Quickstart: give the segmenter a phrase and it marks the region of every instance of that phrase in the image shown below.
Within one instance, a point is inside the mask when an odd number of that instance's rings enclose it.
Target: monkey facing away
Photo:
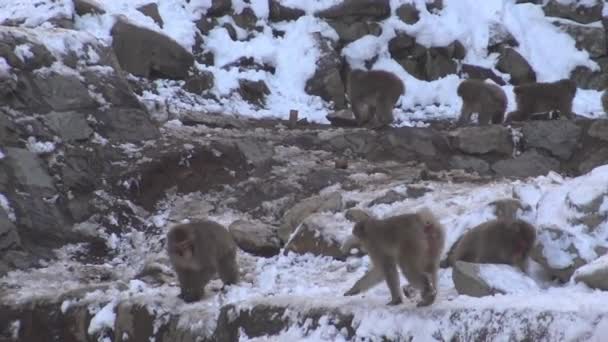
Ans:
[[[495,219],[481,224],[473,228],[460,237],[449,252],[445,263],[442,263],[442,267],[453,266],[456,261],[462,261],[476,263],[507,264],[519,267],[524,273],[526,272],[529,254],[534,245],[536,238],[536,230],[532,225],[520,219]]]
[[[508,114],[507,122],[516,121],[525,121],[530,119],[533,114],[546,112],[554,110],[558,110],[561,114],[569,119],[573,119],[572,106],[577,89],[575,82],[569,79],[563,79],[555,82],[545,83],[530,83],[514,87],[514,93],[516,98],[517,110]]]
[[[459,119],[458,124],[462,125],[470,122],[471,114],[478,113],[478,121],[480,125],[487,125],[491,123],[498,124],[502,124],[507,105],[507,98],[502,88],[494,84],[475,79],[469,79],[461,82],[457,89],[457,94],[461,97],[463,102]]]
[[[229,232],[221,225],[215,222],[207,220],[203,220],[177,225],[170,229],[167,235],[167,247],[170,260],[178,277],[181,290],[180,297],[187,302],[192,302],[201,299],[204,294],[204,286],[217,274],[225,285],[238,283],[239,271],[236,256],[237,246]]]
[[[377,128],[390,125],[394,121],[393,110],[394,106],[401,95],[404,94],[405,88],[403,82],[394,74],[387,71],[379,70],[364,71],[355,69],[349,72],[347,76],[347,94],[358,125],[362,126],[366,125],[372,128]]]
[[[383,219],[376,219],[372,218],[356,223],[352,233],[358,238],[372,260],[372,268],[343,295],[348,296],[364,292],[385,279],[391,294],[391,300],[388,305],[400,304],[402,300],[399,279],[398,266],[412,287],[421,291],[422,299],[416,306],[428,306],[434,302],[437,292],[437,274],[439,266],[439,259],[442,252],[445,238],[444,228],[428,209],[424,208],[417,213],[405,214]],[[411,291],[404,289],[404,294],[410,298]]]

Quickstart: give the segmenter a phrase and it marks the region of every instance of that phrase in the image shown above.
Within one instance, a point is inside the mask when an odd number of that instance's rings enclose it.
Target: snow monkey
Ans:
[[[477,263],[509,264],[520,268],[525,274],[527,266],[529,253],[534,245],[536,237],[536,232],[534,226],[520,219],[495,219],[476,226],[467,232],[462,236],[456,242],[449,252],[446,260],[442,263],[442,267],[453,266],[456,261],[460,260],[468,262]]]
[[[393,114],[393,108],[400,96],[404,94],[405,87],[402,81],[394,74],[387,71],[379,70],[363,71],[364,70],[351,70],[347,75],[347,94],[358,125],[361,126],[366,125],[372,128],[378,128],[392,124],[394,119]]]
[[[490,206],[494,207],[495,213],[497,219],[502,219],[507,220],[512,219],[516,219],[518,210],[521,210],[522,212],[529,211],[532,209],[529,205],[525,204],[520,201],[516,199],[510,198],[503,198],[489,203]]]
[[[569,79],[564,79],[550,83],[530,83],[514,87],[514,93],[516,98],[517,110],[508,114],[507,122],[529,120],[534,113],[540,113],[554,110],[558,110],[560,114],[570,119],[574,117],[572,110],[573,100],[577,90],[576,83]]]
[[[461,97],[463,102],[459,119],[458,124],[463,125],[469,123],[472,113],[479,113],[478,121],[480,125],[487,125],[491,123],[498,124],[502,124],[507,105],[507,98],[502,88],[494,84],[475,79],[469,79],[461,82],[457,89],[457,94]]]
[[[371,269],[348,290],[344,295],[349,296],[364,292],[384,279],[388,286],[392,297],[388,305],[396,305],[402,303],[401,291],[399,287],[398,266],[410,284],[409,288],[404,288],[403,292],[407,297],[411,297],[410,289],[413,288],[421,291],[422,299],[416,306],[428,306],[434,302],[437,292],[437,274],[439,266],[439,259],[443,249],[445,237],[444,229],[429,209],[425,208],[416,213],[405,214],[383,219],[370,218],[356,223],[352,232],[361,242],[371,259],[373,265]]]
[[[167,235],[167,246],[169,258],[177,274],[181,290],[180,297],[187,302],[193,302],[202,298],[205,285],[218,273],[224,285],[238,283],[239,271],[236,256],[237,247],[229,232],[221,225],[215,222],[207,220],[201,220],[189,223],[177,225],[170,229]]]

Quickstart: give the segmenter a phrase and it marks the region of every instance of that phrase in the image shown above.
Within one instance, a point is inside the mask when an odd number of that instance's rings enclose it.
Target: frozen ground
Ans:
[[[180,323],[193,327],[213,327],[221,306],[231,303],[250,306],[261,301],[300,308],[313,307],[336,308],[343,312],[353,313],[358,324],[357,335],[372,338],[376,336],[398,337],[414,328],[419,329],[416,335],[422,338],[449,323],[449,311],[470,309],[489,309],[506,312],[521,311],[531,314],[548,311],[552,312],[575,313],[575,322],[562,322],[558,319],[550,324],[568,324],[566,340],[582,339],[582,332],[589,331],[589,319],[608,310],[608,294],[590,289],[583,285],[571,283],[560,285],[550,282],[532,268],[533,280],[489,268],[485,273],[491,281],[509,290],[508,294],[482,298],[474,298],[456,293],[451,277],[451,269],[442,269],[440,273],[439,295],[432,309],[415,309],[412,301],[396,307],[386,307],[389,296],[386,286],[382,283],[365,294],[347,298],[341,295],[369,268],[369,259],[352,257],[344,261],[309,255],[283,254],[270,258],[259,258],[240,252],[242,280],[238,285],[231,286],[226,293],[218,293],[222,283],[217,279],[208,285],[205,300],[187,305],[177,298],[179,288],[175,282],[155,287],[133,278],[146,262],[166,262],[162,239],[168,227],[167,220],[180,211],[180,207],[167,207],[148,218],[150,232],[133,232],[118,239],[107,237],[109,243],[118,253],[114,259],[101,266],[86,266],[70,261],[70,256],[78,249],[77,245],[66,247],[59,251],[60,260],[38,270],[13,272],[1,280],[3,288],[10,288],[16,302],[39,296],[52,296],[87,283],[95,284],[94,277],[110,272],[119,279],[108,289],[88,293],[87,300],[111,303],[105,308],[92,306],[91,310],[97,313],[89,328],[91,332],[113,325],[112,307],[122,298],[146,303],[156,313],[180,313]],[[440,217],[447,230],[446,250],[465,230],[495,216],[487,203],[516,193],[534,210],[521,217],[537,225],[557,227],[575,234],[581,243],[576,246],[582,256],[595,260],[594,245],[607,245],[605,237],[608,226],[604,223],[594,232],[599,236],[591,236],[569,222],[577,215],[569,203],[585,204],[608,187],[608,165],[577,178],[565,179],[555,174],[517,182],[496,182],[488,184],[452,184],[429,182],[421,183],[432,191],[417,199],[409,199],[389,205],[381,204],[370,208],[376,216],[382,217],[429,207]],[[311,340],[339,340],[343,333],[328,325],[309,332],[293,328],[283,332],[279,340],[307,337]],[[405,187],[396,181],[383,187],[376,186],[343,193],[345,200],[355,199],[362,207],[388,189],[403,191]],[[319,224],[336,227],[335,235],[345,238],[352,226],[345,221],[342,213],[318,213],[316,219]],[[210,217],[227,225],[245,214],[233,211],[225,211]],[[426,319],[423,324],[412,317],[413,312],[418,314],[445,313],[431,327]],[[473,330],[479,323],[474,315],[464,317],[461,323]],[[567,262],[568,255],[548,254],[548,259],[560,263]],[[128,290],[117,290],[118,283],[128,284]],[[63,304],[63,311],[72,304],[68,301]],[[203,195],[199,204],[205,206]],[[184,203],[170,200],[166,203]],[[447,337],[451,331],[444,331]]]
[[[400,65],[390,58],[387,42],[395,35],[395,28],[416,37],[418,43],[427,46],[444,46],[455,40],[462,41],[467,52],[464,62],[491,68],[508,81],[509,76],[494,69],[499,54],[488,54],[486,48],[495,28],[503,26],[510,31],[520,44],[517,48],[537,73],[538,81],[552,81],[566,77],[577,66],[587,66],[597,71],[598,65],[590,60],[587,52],[576,49],[574,40],[550,23],[538,6],[502,0],[444,0],[445,8],[438,14],[432,14],[423,9],[416,25],[406,25],[394,15],[381,22],[383,34],[379,37],[367,36],[346,46],[342,53],[352,65],[361,66],[364,60],[378,54],[378,59],[373,68],[393,71],[406,83],[406,92],[395,111],[400,125],[412,125],[415,121],[429,119],[456,118],[462,101],[456,94],[459,77],[451,75],[432,82],[420,81],[406,73]],[[305,82],[314,72],[319,51],[310,33],[317,32],[328,38],[337,39],[335,30],[311,14],[335,4],[338,0],[279,1],[285,5],[303,9],[308,14],[296,21],[275,23],[268,22],[268,2],[260,0],[248,1],[237,0],[232,3],[237,12],[248,6],[252,7],[264,29],[245,41],[247,33],[237,26],[238,41],[232,41],[224,28],[218,26],[204,37],[204,45],[214,53],[215,66],[195,65],[199,69],[213,72],[216,82],[211,92],[220,101],[210,100],[180,90],[178,81],[156,81],[154,92],[145,92],[140,99],[145,103],[161,103],[178,116],[182,110],[198,110],[258,117],[272,116],[287,118],[290,109],[298,109],[301,117],[311,121],[326,122],[325,115],[331,111],[329,105],[317,97],[306,94],[304,90]],[[118,15],[123,15],[136,24],[154,30],[161,31],[189,50],[193,51],[195,20],[210,7],[211,0],[186,1],[182,0],[115,0],[99,2],[106,12],[102,15],[75,16],[75,29],[87,32],[109,44],[111,43],[110,30]],[[30,0],[10,0],[0,3],[0,22],[6,18],[22,19],[25,27],[50,26],[46,20],[54,15],[70,16],[75,13],[70,0],[39,1],[34,5]],[[271,91],[264,108],[257,108],[245,102],[234,91],[240,78],[255,80],[264,80]],[[579,89],[574,102],[574,112],[591,118],[603,115],[599,91]],[[276,70],[275,74],[265,71],[240,71],[236,68],[221,68],[241,57],[251,57],[257,62],[272,65]],[[139,5],[156,2],[164,24],[162,29],[150,18],[135,10]],[[503,86],[509,99],[509,111],[515,107],[512,86]],[[424,3],[425,0],[390,0],[393,11],[403,3],[412,2]],[[273,37],[272,28],[285,31],[284,37]],[[232,21],[230,16],[219,18],[219,23]]]

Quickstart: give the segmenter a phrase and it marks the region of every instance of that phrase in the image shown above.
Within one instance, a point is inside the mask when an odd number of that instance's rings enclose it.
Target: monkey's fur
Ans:
[[[572,111],[572,104],[577,90],[576,83],[569,79],[563,79],[558,81],[549,83],[530,83],[514,87],[514,93],[516,98],[517,110],[508,114],[507,122],[516,121],[523,121],[530,120],[532,114],[545,112],[554,110],[558,110],[562,116],[572,119],[575,117]]]
[[[602,95],[601,97],[601,101],[603,109],[605,113],[608,113],[608,90],[605,90]]]
[[[456,242],[448,254],[447,259],[442,263],[441,267],[446,267],[453,266],[455,262],[460,260],[465,262],[480,263],[507,264],[519,267],[525,274],[527,267],[528,257],[536,239],[536,230],[531,224],[519,219],[495,219],[479,225],[473,228],[460,237]]]
[[[181,290],[180,297],[187,302],[192,302],[201,299],[204,294],[204,286],[218,273],[224,285],[237,283],[239,276],[236,255],[237,247],[229,232],[222,226],[214,221],[202,220],[184,224],[176,225],[167,233],[167,247],[170,260],[177,274]]]
[[[351,70],[347,75],[347,94],[358,125],[373,128],[378,128],[392,124],[394,119],[393,112],[394,105],[405,90],[403,82],[395,75],[387,71],[379,70],[363,71],[364,70]]]
[[[479,125],[498,124],[502,124],[507,105],[507,98],[502,88],[494,84],[475,79],[469,79],[461,82],[457,89],[457,93],[463,100],[460,117],[458,121],[459,125],[469,124],[472,113],[478,113],[478,119]]]
[[[437,291],[437,274],[439,266],[439,259],[443,249],[445,237],[444,228],[429,210],[425,208],[416,213],[405,214],[383,219],[376,219],[372,218],[356,223],[352,232],[360,241],[370,257],[373,264],[372,268],[343,295],[348,296],[357,294],[367,290],[385,279],[391,293],[391,300],[387,305],[394,305],[402,303],[398,267],[409,281],[410,286],[421,291],[422,299],[416,306],[428,306],[434,302]],[[405,294],[409,297],[409,291],[404,289]]]
[[[494,207],[495,213],[497,219],[503,219],[508,220],[517,218],[517,213],[520,209],[523,212],[531,210],[530,206],[516,199],[510,198],[503,198],[489,203],[489,205]]]

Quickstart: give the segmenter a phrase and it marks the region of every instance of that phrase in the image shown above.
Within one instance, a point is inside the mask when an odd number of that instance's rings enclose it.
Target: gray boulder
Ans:
[[[582,130],[580,127],[570,120],[552,120],[550,121],[532,121],[524,123],[522,129],[526,146],[543,149],[549,152],[554,156],[566,161],[572,156],[578,145]]]
[[[580,282],[584,283],[591,288],[606,291],[608,291],[608,257],[602,256],[594,261],[577,269],[573,276],[574,282]]]
[[[364,18],[372,20],[379,20],[387,18],[390,14],[390,5],[388,0],[346,0],[341,3],[319,12],[315,14],[319,17],[327,19],[332,19],[351,16],[352,17]]]
[[[479,264],[457,261],[453,267],[452,276],[457,293],[475,297],[491,296],[496,294],[517,293],[528,293],[538,291],[539,287],[534,281],[519,270],[509,265],[487,264]]]
[[[550,171],[560,171],[560,162],[554,158],[543,155],[533,149],[531,149],[512,159],[501,160],[494,163],[491,167],[493,171],[502,176],[507,177],[516,177],[520,178],[527,177],[533,177],[541,175],[545,175]]]
[[[319,32],[314,35],[321,54],[319,59],[316,63],[317,67],[312,77],[306,82],[305,89],[308,94],[320,96],[326,101],[333,102],[336,109],[343,109],[345,106],[345,87],[340,76],[341,64],[341,59],[331,40],[323,37]]]
[[[308,198],[298,203],[287,211],[282,218],[282,223],[278,233],[282,241],[287,241],[292,233],[307,217],[314,213],[326,211],[335,212],[339,211],[343,208],[342,196],[339,192],[335,192],[326,195],[314,196]]]
[[[194,58],[192,54],[172,39],[160,33],[129,23],[126,19],[121,17],[116,22],[112,28],[111,33],[113,40],[112,45],[121,66],[124,70],[138,76],[147,77],[160,77],[174,79],[186,79],[188,71],[193,64]]]
[[[72,111],[68,112],[53,112],[46,114],[43,118],[44,123],[63,140],[69,142],[88,139],[93,133],[93,131],[87,122],[85,113]]]
[[[583,24],[587,24],[601,20],[602,16],[603,2],[602,0],[593,0],[594,4],[590,6],[579,1],[567,2],[556,0],[550,0],[544,5],[543,9],[546,16],[558,17],[572,20]]]
[[[486,127],[477,126],[460,128],[450,133],[450,142],[452,146],[467,154],[482,154],[495,153],[503,155],[511,155],[513,152],[513,143],[509,129],[500,125],[491,125]]]
[[[238,220],[229,225],[229,230],[237,245],[244,251],[258,256],[269,257],[279,253],[281,246],[281,242],[277,234],[277,227],[276,227],[259,222],[242,220]]]

